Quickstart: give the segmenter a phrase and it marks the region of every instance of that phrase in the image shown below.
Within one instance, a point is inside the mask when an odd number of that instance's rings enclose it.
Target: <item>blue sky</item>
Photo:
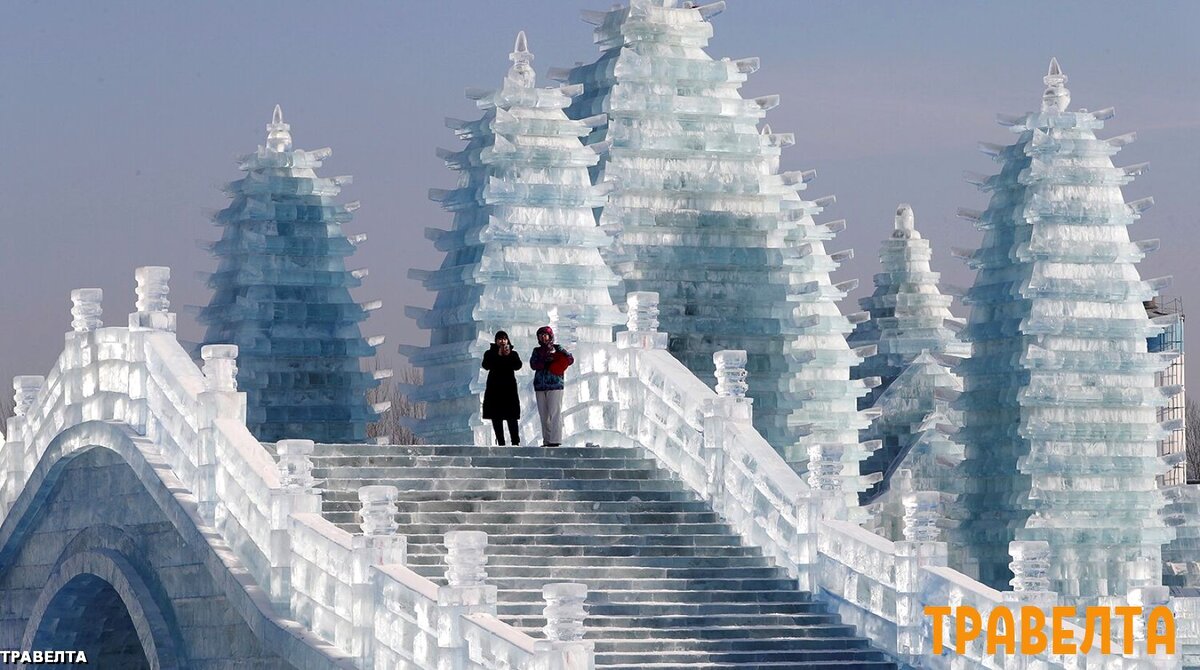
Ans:
[[[219,186],[238,177],[234,159],[262,142],[273,104],[281,103],[299,148],[333,147],[323,175],[353,174],[343,199],[363,202],[348,230],[370,235],[351,265],[372,270],[358,298],[385,301],[364,327],[367,334],[387,334],[386,357],[397,363],[396,345],[428,341],[403,312],[404,305],[428,305],[432,298],[406,276],[409,267],[434,268],[441,262],[421,231],[451,223],[425,192],[453,185],[454,177],[434,155],[435,148],[457,146],[441,118],[477,116],[462,90],[499,84],[516,31],[526,29],[538,72],[596,58],[589,25],[579,20],[579,10],[605,8],[609,0],[407,2],[7,2],[0,32],[0,218],[5,243],[0,244],[0,378],[48,372],[69,325],[69,290],[89,285],[105,288],[106,323],[122,325],[133,306],[133,267],[169,264],[182,338],[197,339],[201,333],[186,308],[209,299],[200,276],[215,264],[195,242],[219,236],[207,217],[228,202]],[[1126,190],[1127,200],[1153,194],[1158,204],[1130,231],[1134,239],[1162,238],[1164,248],[1141,265],[1142,277],[1175,276],[1170,293],[1193,296],[1200,311],[1200,264],[1192,260],[1200,217],[1200,43],[1192,33],[1200,21],[1200,3],[1058,2],[823,2],[730,0],[708,51],[715,57],[761,56],[762,66],[742,90],[747,97],[779,93],[783,103],[766,117],[776,131],[794,132],[798,143],[784,153],[783,169],[817,169],[809,194],[839,198],[823,219],[848,219],[849,228],[830,248],[857,250],[834,281],[859,278],[862,286],[841,308],[849,312],[868,287],[897,202],[911,202],[945,282],[968,287],[973,276],[949,254],[950,246],[973,247],[979,236],[954,214],[958,207],[983,208],[987,199],[960,178],[964,171],[991,172],[995,166],[974,148],[979,141],[1007,143],[1011,135],[994,123],[995,114],[1036,108],[1048,59],[1056,55],[1068,74],[1075,107],[1118,109],[1105,135],[1137,132],[1140,140],[1118,155],[1118,165],[1149,161],[1152,169]],[[1200,384],[1200,365],[1194,365],[1188,380]]]

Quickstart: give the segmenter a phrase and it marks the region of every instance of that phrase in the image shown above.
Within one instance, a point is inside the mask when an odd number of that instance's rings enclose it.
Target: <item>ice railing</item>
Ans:
[[[836,490],[841,463],[822,459],[836,450],[813,450],[809,468],[819,485],[816,489],[798,475],[752,426],[751,404],[746,395],[745,351],[724,351],[714,354],[717,383],[715,393],[666,351],[668,334],[657,331],[658,295],[647,291],[628,295],[628,325],[613,344],[571,342],[572,306],[559,306],[554,328],[566,346],[575,348],[577,365],[565,389],[563,416],[567,434],[577,440],[640,445],[705,499],[750,545],[759,547],[798,580],[801,589],[815,592],[832,604],[845,621],[893,656],[915,666],[942,668],[1149,668],[1178,667],[1178,658],[1126,657],[1120,654],[1059,656],[1047,653],[1007,659],[984,653],[983,636],[966,646],[963,654],[955,654],[953,630],[944,639],[949,645],[941,656],[932,657],[932,619],[923,613],[926,606],[973,604],[985,615],[998,605],[1015,606],[1002,593],[946,567],[946,544],[936,541],[937,493],[918,493],[906,499],[906,532],[916,539],[896,543],[848,522]],[[1135,597],[1156,601],[1162,592],[1141,590]],[[1115,635],[1110,649],[1123,649]],[[1072,626],[1077,642],[1084,632]]]
[[[7,439],[0,453],[0,522],[4,521],[54,438],[67,428],[88,421],[120,422],[149,439],[187,490],[179,497],[184,504],[194,504],[200,521],[216,530],[235,555],[227,569],[248,572],[254,584],[268,596],[265,615],[275,620],[293,619],[337,651],[326,649],[331,666],[493,669],[588,667],[592,646],[581,641],[583,600],[577,584],[547,585],[545,595],[555,623],[546,627],[546,640],[536,640],[496,619],[496,589],[483,584],[486,536],[482,534],[447,534],[448,553],[447,586],[440,586],[405,567],[405,538],[395,533],[395,488],[363,487],[363,534],[347,534],[320,516],[320,493],[311,475],[313,442],[288,439],[277,444],[278,463],[245,427],[246,396],[236,390],[236,346],[214,344],[202,348],[203,370],[197,367],[175,337],[175,314],[168,312],[168,267],[146,267],[136,270],[138,302],[127,327],[103,327],[100,288],[72,291],[72,331],[66,334],[64,349],[48,376],[15,377],[15,416],[7,421]]]

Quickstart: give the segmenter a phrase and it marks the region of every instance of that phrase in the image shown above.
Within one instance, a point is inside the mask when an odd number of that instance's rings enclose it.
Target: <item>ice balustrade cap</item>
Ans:
[[[237,391],[237,366],[238,346],[229,344],[214,344],[201,347],[201,357],[204,363],[203,372],[205,379],[206,388],[211,391]]]
[[[281,485],[286,489],[292,491],[313,491],[316,482],[312,476],[313,464],[310,457],[315,448],[314,440],[298,439],[278,440],[276,444],[276,451],[278,455],[278,467]]]
[[[937,523],[940,518],[940,506],[941,498],[940,493],[933,491],[920,491],[903,496],[902,503],[905,511],[903,532],[905,539],[911,542],[937,542],[940,532]]]
[[[486,549],[488,542],[487,532],[477,531],[450,531],[444,535],[444,544],[447,550],[445,559],[446,565],[446,578],[449,586],[462,587],[482,586],[486,579]]]
[[[36,400],[37,395],[44,384],[46,377],[33,375],[22,375],[13,377],[14,401],[14,415],[18,417],[25,417]]]
[[[360,526],[365,536],[373,536],[394,535],[398,527],[396,520],[398,490],[395,486],[383,485],[370,485],[358,488],[358,496],[361,503],[360,516]]]
[[[1015,576],[1009,581],[1016,592],[1044,592],[1048,590],[1050,583],[1048,576],[1050,564],[1050,549],[1048,541],[1014,541],[1009,543],[1009,552],[1012,559],[1009,566]]]
[[[748,392],[747,373],[747,352],[743,350],[723,350],[713,353],[713,361],[715,366],[716,388],[717,395],[724,397],[744,398]]]
[[[548,640],[556,642],[573,642],[581,640],[585,634],[584,622],[586,618],[585,602],[587,594],[587,585],[580,583],[554,583],[543,586],[543,597],[546,603],[543,614],[547,622],[543,630]]]
[[[168,297],[169,291],[170,268],[163,266],[145,266],[135,269],[136,290],[137,300],[135,304],[137,312],[164,312],[168,311],[170,304]]]
[[[79,288],[71,291],[70,296],[72,303],[71,313],[72,317],[72,329],[76,332],[90,332],[102,326],[102,307],[103,291],[99,288]]]

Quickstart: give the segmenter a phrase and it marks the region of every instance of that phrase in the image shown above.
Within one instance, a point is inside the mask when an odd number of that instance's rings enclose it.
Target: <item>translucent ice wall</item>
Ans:
[[[702,379],[712,379],[714,351],[747,350],[750,394],[754,402],[754,425],[789,462],[803,471],[810,446],[829,446],[845,464],[842,485],[852,496],[863,489],[857,471],[862,455],[856,431],[867,423],[857,415],[856,401],[865,391],[862,383],[849,380],[849,367],[859,361],[843,339],[852,327],[835,305],[852,285],[832,285],[829,275],[851,252],[828,253],[824,246],[844,224],[816,224],[813,219],[832,198],[806,202],[799,194],[813,172],[779,172],[780,149],[793,143],[792,135],[774,133],[760,121],[778,102],[778,95],[743,100],[738,89],[758,67],[758,58],[714,59],[703,51],[714,31],[708,20],[724,3],[698,7],[672,0],[634,0],[626,7],[584,14],[603,53],[595,62],[552,74],[585,88],[567,112],[578,119],[607,114],[586,141],[607,150],[593,172],[596,182],[614,187],[599,220],[616,240],[604,255],[623,282],[622,291],[654,291],[660,295],[660,328],[670,334],[669,351]]]
[[[976,180],[992,197],[986,212],[961,212],[985,233],[981,247],[966,259],[978,274],[965,300],[972,310],[963,337],[973,345],[973,355],[957,369],[964,382],[962,439],[969,487],[964,497],[967,518],[955,540],[970,547],[983,582],[1002,589],[1009,580],[1007,545],[1010,540],[1047,540],[1052,548],[1051,588],[1069,602],[1085,602],[1160,582],[1160,547],[1173,536],[1159,516],[1165,500],[1154,479],[1168,468],[1155,451],[1165,432],[1156,419],[1156,408],[1167,400],[1154,383],[1154,373],[1165,366],[1164,354],[1147,353],[1146,339],[1160,329],[1147,319],[1143,304],[1163,281],[1141,281],[1134,265],[1154,243],[1130,241],[1127,230],[1149,202],[1125,203],[1121,190],[1142,168],[1115,168],[1110,159],[1132,136],[1100,140],[1095,136],[1112,110],[1067,112],[1070,95],[1057,62],[1052,61],[1040,112],[1001,119],[1018,137],[1010,146],[984,145],[1002,167],[997,175]]]
[[[247,422],[253,434],[263,442],[297,437],[324,442],[353,442],[366,440],[366,426],[387,406],[369,407],[366,392],[378,384],[377,375],[361,371],[361,359],[373,356],[383,337],[364,339],[358,326],[379,303],[358,304],[348,290],[360,285],[366,270],[347,271],[345,261],[365,235],[348,238],[342,229],[358,203],[339,204],[334,199],[351,177],[321,178],[314,172],[332,152],[328,148],[311,151],[293,149],[289,124],[283,122],[280,108],[276,105],[265,145],[240,160],[244,177],[226,186],[233,202],[214,217],[223,230],[222,238],[211,247],[219,265],[208,283],[215,293],[198,318],[208,327],[202,343],[238,345],[238,387],[247,393]]]
[[[476,121],[447,120],[457,136],[468,144],[459,151],[439,151],[447,166],[460,173],[458,188],[430,192],[454,218],[451,230],[428,230],[427,235],[445,256],[440,270],[411,273],[437,294],[432,309],[409,308],[409,313],[430,335],[429,347],[402,347],[413,365],[424,370],[424,384],[414,389],[416,399],[426,402],[426,417],[414,426],[418,435],[432,443],[487,443],[492,429],[482,423],[480,401],[486,374],[479,365],[497,330],[505,330],[526,365],[517,375],[525,418],[537,418],[527,357],[536,344],[535,329],[555,321],[559,341],[570,348],[571,341],[611,342],[613,326],[623,321],[608,292],[618,281],[599,253],[612,242],[597,226],[592,210],[604,204],[604,189],[592,185],[588,171],[599,158],[579,140],[603,119],[569,120],[564,111],[581,87],[536,88],[531,55],[522,32],[510,57],[513,63],[499,91],[467,91],[484,115]],[[527,420],[521,431],[525,443],[536,443],[535,421]]]

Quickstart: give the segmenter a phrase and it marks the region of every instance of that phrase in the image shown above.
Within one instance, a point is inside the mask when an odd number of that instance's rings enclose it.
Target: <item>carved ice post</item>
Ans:
[[[717,398],[706,403],[704,409],[703,458],[705,480],[703,489],[706,497],[719,512],[725,507],[719,503],[724,494],[725,471],[729,444],[732,439],[727,428],[730,423],[750,424],[752,420],[752,399],[745,397],[748,390],[746,366],[747,354],[742,350],[724,350],[713,353]]]
[[[535,657],[531,667],[536,670],[570,670],[594,668],[594,643],[583,640],[585,631],[587,585],[580,583],[554,583],[543,586],[543,594],[546,604],[544,615],[546,622],[544,629],[545,639],[535,642]]]
[[[936,566],[943,567],[947,565],[947,544],[939,541],[940,493],[922,491],[903,496],[904,516],[904,541],[895,542],[896,558],[897,626],[896,650],[901,659],[915,666],[927,649],[922,638],[922,629],[926,616],[920,601],[922,568],[926,566]]]
[[[217,493],[217,480],[220,431],[216,428],[216,419],[231,419],[245,422],[246,394],[237,392],[236,363],[238,348],[234,345],[206,345],[201,348],[205,389],[198,398],[201,416],[197,416],[199,439],[196,449],[196,463],[197,479],[195,490],[202,519],[220,531],[224,515],[217,513],[220,503]]]
[[[396,519],[398,489],[393,486],[364,486],[358,492],[362,505],[360,526],[363,532],[352,537],[352,603],[353,647],[350,652],[360,659],[364,668],[375,668],[374,651],[376,603],[372,566],[381,565],[404,564],[406,559],[406,538],[398,533]],[[282,471],[285,442],[290,456],[297,457],[292,463],[296,473],[288,477],[311,481],[311,462],[308,457],[312,452],[313,442],[306,440],[283,440],[278,443],[281,457],[280,465]]]
[[[135,305],[136,311],[129,315],[129,327],[172,332],[176,332],[176,315],[169,311],[170,302],[168,298],[169,290],[170,268],[163,266],[145,266],[135,269],[136,291],[137,299]]]
[[[96,357],[95,332],[102,327],[102,307],[103,291],[97,287],[71,290],[71,332],[66,333],[64,349],[59,364],[59,384],[62,396],[62,404],[68,414],[63,418],[69,423],[78,423],[84,420],[84,401],[97,391],[96,371],[90,370],[91,381],[84,381]]]
[[[632,292],[627,294],[627,330],[617,333],[616,340],[620,360],[618,364],[621,368],[617,382],[620,406],[618,430],[636,440],[640,438],[639,430],[642,407],[641,386],[638,382],[639,371],[638,362],[640,351],[651,350],[667,350],[667,334],[658,331],[658,294],[654,292]]]
[[[582,307],[576,304],[566,304],[553,307],[549,310],[550,325],[554,332],[556,341],[569,351],[573,351],[579,342],[578,333],[579,322],[582,314]]]
[[[150,414],[147,405],[147,388],[149,381],[149,374],[145,366],[145,336],[148,332],[159,331],[174,334],[176,330],[176,315],[168,311],[170,304],[168,299],[170,271],[169,267],[145,266],[135,269],[136,293],[135,311],[128,316],[128,359],[127,390],[131,403],[126,413],[128,423],[142,434],[146,434]]]
[[[808,459],[808,483],[814,494],[814,501],[818,503],[819,518],[841,520],[846,519],[846,511],[840,494],[842,486],[842,472],[845,465],[843,461],[845,445],[826,443],[810,445],[807,449]]]
[[[481,613],[495,615],[497,611],[497,588],[486,584],[487,534],[480,531],[450,531],[445,534],[444,541],[447,551],[445,560],[447,586],[440,586],[438,590],[438,617],[443,618],[437,627],[438,633],[438,642],[443,658],[454,659],[453,664],[444,667],[467,667],[467,648],[461,624],[463,615]]]
[[[1002,593],[1003,602],[1017,615],[1021,606],[1031,606],[1039,608],[1048,613],[1053,606],[1057,604],[1057,594],[1049,590],[1050,582],[1048,575],[1050,564],[1050,547],[1048,541],[1011,541],[1009,545],[1009,551],[1012,561],[1008,564],[1014,576],[1010,581],[1013,591]],[[1014,654],[1005,659],[1009,667],[1025,668],[1030,666],[1031,660],[1027,655]],[[1015,636],[1017,645],[1022,644],[1019,624]]]
[[[0,456],[0,462],[3,466],[3,497],[0,501],[3,505],[4,515],[0,515],[0,519],[7,515],[8,510],[18,497],[32,466],[27,466],[27,461],[32,461],[36,466],[36,458],[26,453],[25,435],[28,427],[29,415],[35,405],[37,397],[45,381],[43,376],[24,375],[14,377],[12,385],[14,392],[14,417],[7,417],[7,441]]]

